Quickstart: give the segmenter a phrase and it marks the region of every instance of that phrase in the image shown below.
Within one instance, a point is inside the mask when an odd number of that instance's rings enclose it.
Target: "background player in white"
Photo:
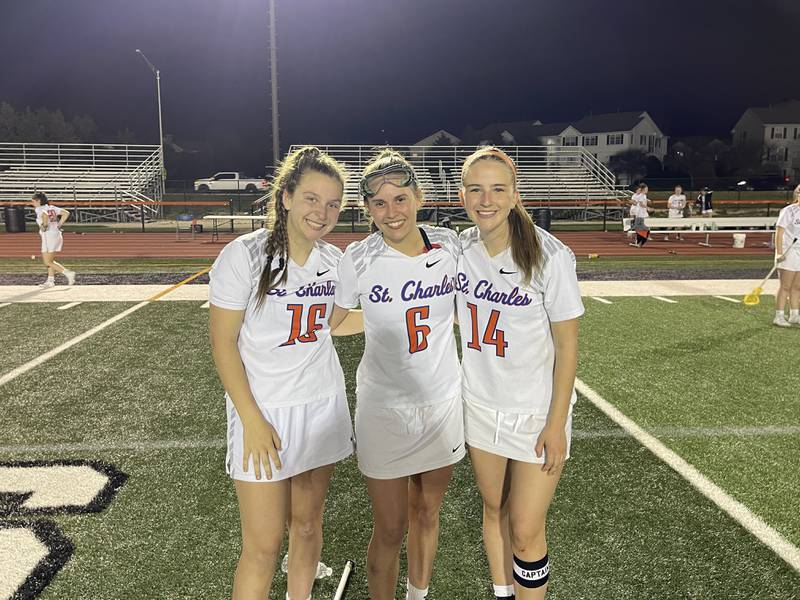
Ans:
[[[800,325],[800,316],[798,310],[800,306],[800,239],[792,245],[793,240],[800,237],[800,184],[794,191],[794,202],[781,210],[776,225],[775,251],[780,283],[776,298],[776,309],[773,324],[786,328],[792,324]],[[785,316],[785,306],[787,298],[789,299],[790,315],[788,321]]]
[[[340,281],[336,291],[336,304],[343,308],[362,306],[366,341],[364,353],[357,372],[357,401],[355,425],[359,469],[365,476],[373,510],[373,530],[367,554],[367,575],[372,600],[394,600],[399,570],[399,556],[406,529],[408,565],[407,598],[417,600],[426,596],[438,543],[439,510],[455,464],[465,456],[459,367],[453,331],[455,301],[454,278],[459,250],[457,235],[449,229],[417,225],[417,211],[423,199],[413,168],[399,153],[385,149],[366,167],[359,188],[375,230],[369,237],[348,247],[339,265]]]
[[[649,215],[647,206],[649,201],[647,197],[648,187],[645,183],[640,183],[629,201],[631,202],[630,215],[633,220],[632,228],[636,235],[636,241],[629,244],[636,247],[643,247],[648,240],[649,234],[649,229],[644,221]]]
[[[63,246],[63,237],[61,229],[71,213],[67,210],[50,204],[46,194],[42,192],[37,192],[32,195],[31,204],[34,208],[36,216],[36,222],[38,226],[41,239],[41,248],[43,263],[47,267],[48,275],[46,281],[38,286],[44,289],[55,286],[54,275],[61,272],[67,279],[69,285],[73,285],[75,281],[75,273],[56,262],[55,257],[56,253],[61,251]]]
[[[667,199],[668,217],[673,219],[684,218],[684,210],[687,202],[685,194],[683,192],[682,186],[678,185],[675,186],[673,194]],[[677,240],[683,240],[679,229],[677,235]],[[669,240],[669,234],[665,235],[665,240]]]
[[[524,599],[545,598],[549,571],[545,527],[546,515],[569,452],[577,356],[578,318],[584,311],[577,283],[574,254],[551,234],[535,226],[522,205],[516,186],[516,167],[509,157],[497,148],[484,148],[465,159],[460,194],[469,218],[478,225],[461,233],[462,251],[457,278],[457,299],[461,338],[466,441],[484,504],[483,534],[496,597]]]
[[[340,250],[320,239],[334,228],[340,213],[345,175],[342,166],[316,148],[305,147],[287,156],[272,182],[271,231],[261,229],[233,240],[223,250],[212,267],[210,290],[210,336],[214,360],[226,393],[228,428],[227,472],[234,480],[239,504],[242,532],[242,550],[234,579],[233,596],[235,600],[264,599],[269,593],[286,525],[289,521],[289,561],[287,598],[306,600],[311,592],[322,544],[322,511],[334,464],[352,453],[352,430],[342,371],[332,343],[328,321],[332,314]]]

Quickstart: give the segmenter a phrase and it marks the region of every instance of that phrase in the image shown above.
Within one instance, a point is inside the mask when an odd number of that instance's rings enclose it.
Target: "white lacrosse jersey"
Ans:
[[[780,211],[776,226],[784,228],[782,246],[785,253],[792,243],[794,239],[799,238],[791,248],[791,252],[795,252],[800,254],[800,204],[794,203],[785,207]]]
[[[462,387],[464,399],[503,412],[546,416],[551,404],[555,350],[549,323],[578,318],[584,311],[576,275],[574,255],[570,249],[549,233],[538,227],[535,231],[542,245],[543,263],[541,271],[525,286],[521,271],[514,262],[510,248],[491,258],[481,241],[478,227],[473,227],[461,233],[462,254],[456,279],[458,313],[462,347]],[[573,390],[572,403],[577,398]]]
[[[686,196],[682,194],[672,194],[667,201],[668,213],[669,218],[683,218],[684,216],[683,211],[686,205]]]
[[[286,284],[272,289],[260,308],[256,310],[256,294],[266,259],[264,249],[269,233],[265,228],[239,237],[227,244],[215,261],[210,274],[209,303],[221,308],[246,311],[238,339],[238,346],[251,390],[256,402],[273,407],[299,405],[345,393],[343,373],[331,338],[328,320],[333,310],[334,294],[338,281],[338,266],[342,251],[325,241],[317,241],[305,265],[300,266],[288,258],[288,278]],[[280,259],[274,259],[271,268],[277,268]]]
[[[339,265],[339,284],[336,289],[336,304],[344,308],[354,308],[360,305],[363,310],[365,333],[365,349],[357,371],[357,402],[388,407],[426,406],[449,400],[460,394],[460,372],[454,335],[455,293],[454,281],[460,249],[457,234],[446,228],[420,226],[433,248],[417,256],[409,257],[388,246],[380,232],[375,232],[363,240],[349,244]]]
[[[58,231],[59,217],[62,211],[59,207],[48,204],[35,207],[36,224],[41,227],[43,221],[42,214],[46,213],[48,217],[48,227],[47,231]]]
[[[649,215],[647,208],[648,200],[646,194],[642,193],[632,194],[631,201],[632,203],[630,211],[630,216],[636,218],[647,218]]]

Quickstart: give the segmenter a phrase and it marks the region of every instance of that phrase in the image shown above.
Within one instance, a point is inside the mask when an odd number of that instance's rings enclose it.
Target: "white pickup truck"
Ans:
[[[195,191],[203,192],[212,191],[235,191],[254,192],[264,191],[268,188],[268,183],[266,179],[258,178],[247,178],[242,173],[236,172],[220,172],[208,178],[200,179],[194,181],[194,187]]]

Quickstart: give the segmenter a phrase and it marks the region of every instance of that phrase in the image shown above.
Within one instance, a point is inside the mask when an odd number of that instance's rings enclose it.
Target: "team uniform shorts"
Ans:
[[[253,482],[271,482],[284,480],[312,469],[339,462],[353,453],[353,436],[351,419],[345,393],[341,393],[329,398],[292,406],[272,407],[259,404],[260,409],[265,418],[276,430],[281,440],[281,448],[278,452],[282,465],[282,469],[276,470],[272,464],[272,479],[265,479],[263,466],[260,480],[256,480],[252,455],[249,459],[247,472],[243,468],[243,426],[237,411],[230,398],[226,394],[227,438],[226,471],[232,479]]]
[[[61,231],[56,229],[57,230],[48,230],[40,233],[41,239],[41,253],[50,253],[59,252],[62,250],[63,242],[63,236]]]
[[[778,264],[778,269],[780,269],[797,272],[800,271],[800,254],[794,246],[786,254],[786,259]],[[796,242],[795,246],[797,246]]]
[[[538,437],[546,423],[546,415],[513,413],[500,411],[472,402],[464,400],[466,441],[469,446],[506,458],[528,463],[544,464],[546,456],[537,457],[534,450]],[[570,409],[565,428],[567,443],[567,459],[570,455],[572,423],[572,412]]]
[[[461,397],[455,397],[443,402],[426,406],[404,407],[391,408],[358,402],[355,415],[355,429],[359,470],[366,476],[375,479],[391,479],[414,475],[455,464],[465,456],[463,412]]]

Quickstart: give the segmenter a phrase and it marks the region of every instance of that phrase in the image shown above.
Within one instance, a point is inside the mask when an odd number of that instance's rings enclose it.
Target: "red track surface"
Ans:
[[[219,242],[211,244],[211,233],[198,234],[194,241],[186,234],[177,242],[174,234],[129,232],[123,233],[91,233],[81,234],[67,231],[64,235],[64,249],[60,256],[70,258],[215,258],[226,242],[239,234],[221,234]],[[684,234],[684,241],[661,241],[657,235],[643,248],[630,247],[620,232],[607,233],[597,232],[556,232],[557,237],[572,248],[576,255],[585,257],[592,253],[602,256],[667,256],[672,251],[683,256],[719,256],[770,255],[773,251],[762,244],[772,237],[769,233],[751,233],[747,235],[747,247],[743,249],[732,248],[732,236],[721,234],[711,235],[711,242],[714,246],[710,248],[697,245],[706,238],[701,234]],[[28,257],[40,254],[40,238],[38,233],[4,233],[0,234],[0,258]],[[325,237],[328,241],[342,248],[352,241],[363,238],[365,234],[335,233]]]

